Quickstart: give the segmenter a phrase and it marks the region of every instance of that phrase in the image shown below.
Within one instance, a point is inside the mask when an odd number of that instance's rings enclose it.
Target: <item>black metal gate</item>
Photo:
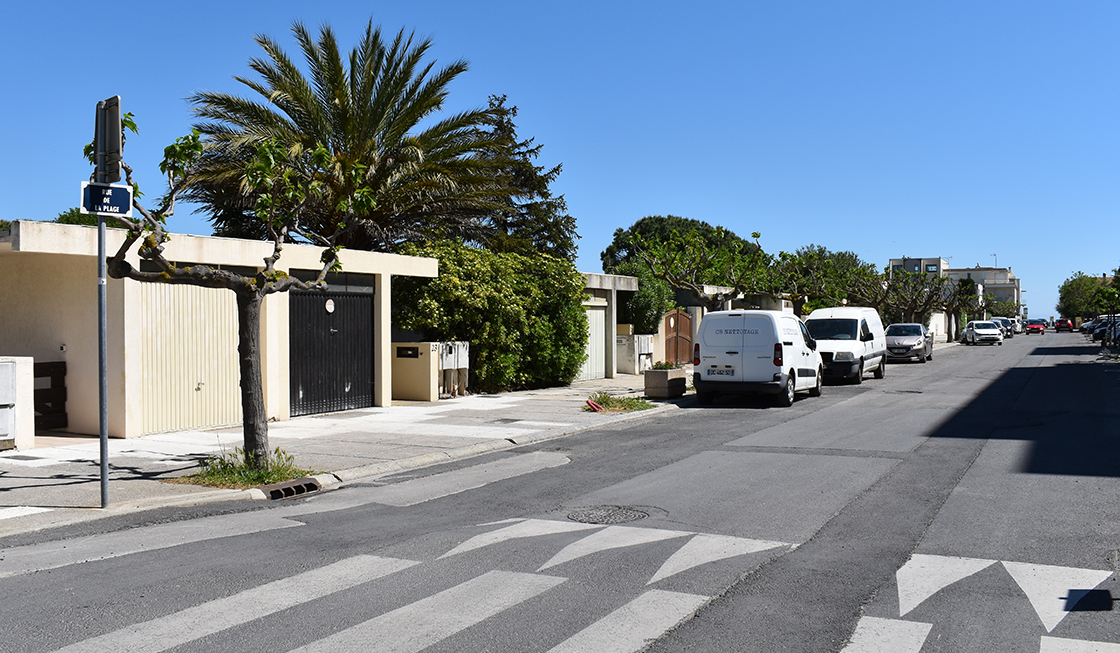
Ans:
[[[292,292],[290,298],[290,413],[295,416],[369,407],[373,405],[373,295],[336,292],[318,293]]]

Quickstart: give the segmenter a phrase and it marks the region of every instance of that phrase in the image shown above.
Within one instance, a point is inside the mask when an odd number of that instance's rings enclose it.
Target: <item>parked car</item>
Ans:
[[[1091,337],[1093,341],[1102,341],[1105,339],[1105,335],[1111,330],[1115,323],[1113,320],[1104,319],[1094,326]]]
[[[1014,337],[1014,326],[1008,318],[1000,317],[995,317],[990,320],[995,323],[1000,327],[1005,339],[1009,339]]]
[[[807,392],[811,396],[821,396],[823,364],[816,344],[802,322],[791,314],[779,311],[754,310],[715,311],[705,315],[700,324],[694,348],[694,384],[699,404],[710,404],[719,394],[738,394],[757,393],[774,395],[776,405],[786,407],[792,405],[796,392]]]
[[[1064,330],[1069,332],[1073,332],[1073,324],[1069,319],[1065,318],[1061,318],[1056,320],[1054,328],[1056,332],[1060,332]]]
[[[1012,322],[1014,329],[1014,333],[1018,334],[1023,333],[1024,329],[1024,325],[1020,319],[1016,317],[1012,317],[1008,319]]]
[[[915,359],[922,363],[932,359],[933,353],[933,338],[924,325],[916,323],[896,323],[888,326],[885,332],[888,360],[900,360]]]
[[[971,321],[966,324],[962,337],[966,345],[975,345],[979,343],[996,344],[1002,346],[1003,342],[1003,335],[999,326],[995,323],[991,321]]]
[[[875,309],[863,307],[834,307],[814,310],[807,318],[805,324],[812,338],[817,342],[826,375],[848,379],[855,383],[861,383],[866,369],[872,369],[877,380],[884,378],[887,351],[885,333],[879,314]]]
[[[1028,319],[1026,327],[1026,333],[1029,335],[1033,333],[1042,334],[1044,335],[1046,330],[1046,321],[1043,319]]]
[[[1079,328],[1079,331],[1091,334],[1094,330],[1097,325],[1102,321],[1103,317],[1097,317],[1089,320],[1084,321]]]

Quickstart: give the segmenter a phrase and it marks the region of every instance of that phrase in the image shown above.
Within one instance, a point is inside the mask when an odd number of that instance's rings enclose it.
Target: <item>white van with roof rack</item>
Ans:
[[[699,404],[710,404],[719,394],[745,394],[752,393],[773,394],[777,405],[785,407],[792,405],[796,392],[807,392],[811,396],[820,396],[823,367],[814,342],[802,322],[791,314],[779,311],[757,310],[714,311],[705,315],[700,324],[694,347],[694,384]]]
[[[873,369],[876,380],[884,378],[887,352],[885,331],[878,313],[874,308],[845,306],[814,310],[808,317],[805,324],[810,334],[817,342],[826,375],[848,379],[857,384],[862,382],[865,371]]]

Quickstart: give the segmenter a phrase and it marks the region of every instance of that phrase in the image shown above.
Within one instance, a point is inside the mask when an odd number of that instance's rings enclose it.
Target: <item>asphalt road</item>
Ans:
[[[1077,333],[1015,338],[1001,347],[956,347],[939,351],[932,362],[890,365],[885,379],[825,387],[822,398],[801,398],[787,410],[733,398],[547,442],[246,511],[234,505],[157,512],[0,540],[0,651],[377,651],[416,652],[847,651],[1026,651],[1037,652],[1120,651],[1120,616],[1113,606],[1120,589],[1120,440],[1117,378]]]

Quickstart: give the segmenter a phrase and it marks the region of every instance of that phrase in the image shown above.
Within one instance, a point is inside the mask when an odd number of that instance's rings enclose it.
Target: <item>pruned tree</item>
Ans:
[[[656,240],[634,233],[629,238],[629,244],[637,258],[647,266],[655,276],[666,281],[672,288],[687,291],[708,310],[720,310],[726,302],[741,297],[766,293],[769,287],[768,277],[771,258],[765,253],[757,241],[761,236],[758,232],[752,233],[753,243],[727,237],[728,232],[717,226],[710,234],[696,228],[682,233],[674,229],[666,238]],[[713,291],[705,286],[721,286],[731,289]]]
[[[260,321],[262,301],[268,295],[293,289],[326,291],[325,277],[330,270],[339,268],[338,251],[346,233],[357,228],[354,209],[368,201],[361,192],[348,197],[336,218],[335,227],[326,233],[305,229],[299,219],[305,207],[319,198],[329,154],[322,147],[294,158],[275,143],[263,142],[243,174],[244,192],[254,200],[255,214],[274,246],[270,255],[263,259],[263,269],[253,276],[202,264],[181,267],[164,257],[164,246],[170,239],[165,222],[174,212],[177,197],[190,182],[194,167],[205,148],[197,132],[166,147],[161,169],[167,176],[168,190],[150,210],[135,196],[133,204],[139,218],[116,218],[128,231],[117,252],[108,259],[107,271],[111,278],[231,290],[235,294],[238,314],[238,351],[246,465],[257,467],[268,465],[270,453],[263,390],[260,351]],[[306,283],[275,268],[284,244],[293,235],[323,247],[322,266],[315,280]],[[140,259],[154,264],[155,270],[136,269],[125,259],[134,246]],[[132,168],[122,161],[127,183],[136,187]]]
[[[925,324],[931,315],[943,306],[948,289],[953,283],[946,277],[902,270],[896,270],[886,278],[887,290],[883,308],[897,313],[902,322]]]

